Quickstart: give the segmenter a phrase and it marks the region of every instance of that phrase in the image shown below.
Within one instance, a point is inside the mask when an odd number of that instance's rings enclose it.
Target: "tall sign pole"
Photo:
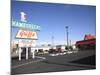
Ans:
[[[19,62],[21,59],[21,53],[22,51],[20,47],[18,47],[19,53],[18,51],[19,55]],[[18,43],[19,45],[19,40]]]
[[[21,59],[21,49],[19,47],[19,62]]]
[[[66,26],[66,31],[67,43],[67,47],[69,47],[69,45],[68,38],[69,40],[68,36],[69,32],[68,34],[68,26]]]
[[[26,61],[28,58],[28,47],[26,47]]]
[[[27,20],[26,20],[27,18],[26,18],[26,13],[23,12],[20,12],[20,21],[12,20],[12,27],[16,27],[16,28],[19,28],[18,33],[17,32],[16,39],[24,39],[25,40],[26,39],[36,40],[37,39],[37,34],[36,31],[40,31],[40,26],[39,25],[36,25],[30,22],[27,22]],[[22,50],[21,47],[23,47],[23,45],[22,44],[21,41],[19,40],[19,42],[18,44],[20,47],[17,48],[19,49],[19,60],[21,60],[21,53],[22,53]],[[29,58],[29,51],[28,51],[29,50],[28,47],[30,47],[30,46],[28,46],[28,44],[26,44],[26,59],[28,59]],[[34,58],[34,53],[33,53],[33,58]],[[35,52],[33,51],[33,52]],[[20,21],[21,21],[21,22]],[[20,28],[21,28],[21,29]],[[20,43],[20,44],[19,43]],[[24,46],[25,47],[25,46]]]

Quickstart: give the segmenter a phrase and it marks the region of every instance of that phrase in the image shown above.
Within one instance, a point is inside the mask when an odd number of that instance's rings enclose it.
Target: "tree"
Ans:
[[[65,49],[68,50],[68,46],[66,46]]]
[[[73,47],[71,46],[69,46],[69,49],[73,50]]]

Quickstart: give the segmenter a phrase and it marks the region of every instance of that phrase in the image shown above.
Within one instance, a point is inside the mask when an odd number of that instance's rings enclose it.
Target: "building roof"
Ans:
[[[90,39],[88,40],[84,40],[78,41],[77,40],[76,45],[81,45],[90,44],[94,44],[95,45],[96,44],[96,40],[94,39]]]
[[[96,44],[96,40],[95,36],[94,36],[90,34],[84,36],[84,40],[77,41],[76,44],[77,45],[82,45],[91,44],[95,45]]]
[[[85,40],[95,39],[95,36],[90,34],[86,34],[84,37],[84,41]]]

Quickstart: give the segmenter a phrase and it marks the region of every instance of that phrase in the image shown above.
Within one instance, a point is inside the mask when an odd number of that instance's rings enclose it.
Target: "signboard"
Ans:
[[[36,41],[34,40],[28,40],[20,39],[19,42],[19,47],[35,47],[36,43]]]
[[[21,13],[20,11],[20,20],[21,21],[12,19],[11,27],[12,25],[12,27],[16,27],[19,28],[19,29],[15,37],[17,38],[15,39],[19,39],[18,42],[19,47],[33,47],[37,44],[34,43],[36,43],[37,35],[36,31],[40,31],[40,26],[38,25],[36,25],[30,22],[27,22],[27,20],[26,13],[22,11]]]
[[[20,21],[18,21],[12,20],[12,27],[15,27],[25,29],[36,31],[40,31],[40,26],[38,25],[27,22],[26,18],[27,20],[26,15],[26,13],[24,12],[20,12]]]
[[[36,31],[40,31],[40,26],[39,25],[35,25],[31,23],[24,22],[20,21],[12,21],[12,27],[14,27],[26,29]]]
[[[16,37],[16,38],[23,39],[37,39],[37,33],[32,31],[24,30],[20,29],[17,34]]]

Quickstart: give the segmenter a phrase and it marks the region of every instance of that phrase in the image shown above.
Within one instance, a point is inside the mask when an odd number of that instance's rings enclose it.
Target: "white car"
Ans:
[[[69,54],[74,53],[71,51],[66,52]]]
[[[58,56],[58,54],[48,54],[51,56]]]

